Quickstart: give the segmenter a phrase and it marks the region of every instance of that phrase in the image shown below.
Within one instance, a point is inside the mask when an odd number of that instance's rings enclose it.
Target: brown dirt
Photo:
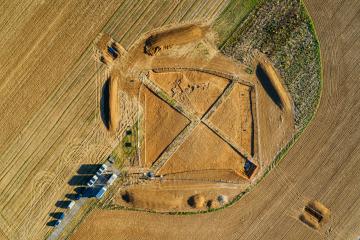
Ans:
[[[239,190],[238,184],[219,184],[212,182],[206,182],[189,180],[185,181],[181,180],[177,181],[172,181],[162,180],[161,182],[157,181],[139,185],[130,186],[119,190],[114,200],[114,203],[122,206],[135,208],[156,210],[161,212],[178,211],[192,211],[205,210],[208,206],[205,204],[210,200],[216,202],[219,194],[232,198],[236,195]]]
[[[117,130],[119,121],[119,116],[118,91],[118,81],[119,81],[117,77],[113,77],[109,79],[109,129],[111,132],[115,132]]]
[[[143,33],[155,27],[194,20],[211,20],[222,10],[226,2],[216,1],[212,4],[202,1],[187,0],[176,3],[169,1],[138,1],[133,4],[129,1],[80,1],[76,2],[62,1],[43,1],[8,1],[2,5],[0,21],[1,31],[0,72],[1,79],[0,90],[1,115],[0,122],[0,157],[1,181],[0,188],[2,193],[0,197],[0,239],[3,235],[10,239],[43,239],[53,228],[45,225],[51,219],[49,213],[62,210],[55,207],[56,202],[63,199],[65,194],[73,192],[74,186],[69,186],[68,182],[76,173],[81,164],[103,162],[110,153],[116,141],[108,136],[100,116],[99,101],[102,87],[108,75],[103,66],[94,61],[93,44],[100,32],[107,32],[127,48]]]
[[[252,114],[251,95],[251,87],[244,85],[236,83],[233,89],[229,95],[224,102],[223,101],[214,114],[211,115],[208,121],[225,134],[242,149],[246,152],[248,156],[253,155],[253,138],[252,134],[254,130],[253,125],[257,123],[253,118]]]
[[[174,155],[168,160],[158,173],[163,175],[175,173],[188,172],[203,170],[219,169],[220,170],[232,169],[242,176],[245,159],[236,152],[227,144],[204,125],[200,124],[196,128]]]
[[[228,182],[232,182],[242,184],[248,184],[248,183],[245,179],[239,178],[239,175],[233,170],[225,170],[216,169],[212,170],[208,170],[192,171],[181,173],[167,174],[164,178],[164,179],[169,180],[196,180],[207,181]]]
[[[257,59],[259,62],[259,67],[260,67],[262,71],[264,71],[270,81],[269,85],[273,88],[280,99],[280,105],[284,110],[289,112],[292,111],[292,103],[291,98],[287,90],[284,88],[280,75],[274,67],[273,65],[267,57],[263,55],[258,55]]]
[[[283,111],[273,100],[273,99],[263,86],[257,75],[254,79],[256,88],[255,90],[256,100],[256,112],[255,112],[258,123],[255,127],[259,126],[257,130],[255,129],[254,147],[255,149],[254,153],[259,156],[256,157],[262,166],[267,166],[274,158],[281,147],[286,145],[290,140],[295,132],[294,117],[294,113],[291,111]],[[258,151],[256,149],[258,144]]]
[[[189,122],[189,120],[179,113],[173,108],[151,92],[149,89],[143,86],[140,93],[142,95],[143,101],[142,105],[144,106],[144,142],[142,151],[144,155],[143,163],[145,167],[150,167],[153,163],[159,156],[162,152],[181,131],[183,129],[184,129]]]
[[[73,239],[99,238],[106,235],[107,239],[189,239],[189,232],[192,239],[304,239],[308,240],[331,239],[356,239],[360,230],[358,225],[360,212],[360,192],[353,189],[359,189],[360,177],[358,171],[360,164],[358,157],[360,153],[358,128],[360,121],[356,114],[360,111],[358,88],[360,87],[358,66],[360,53],[358,36],[359,14],[360,5],[358,1],[329,1],[306,0],[305,2],[315,22],[315,26],[320,39],[324,72],[324,87],[320,106],[314,120],[279,165],[254,189],[233,206],[213,213],[188,216],[175,216],[129,211],[95,211],[79,229]],[[310,198],[318,198],[332,211],[332,221],[323,229],[317,232],[306,226],[299,220],[298,215]]]
[[[216,100],[228,84],[228,80],[218,76],[197,71],[164,72],[158,73],[151,71],[149,77],[153,81],[170,96],[187,108],[199,116],[202,116]]]
[[[319,229],[320,227],[320,225],[316,218],[307,212],[305,212],[300,216],[300,220],[310,227],[314,228],[315,229]]]
[[[204,37],[207,28],[194,25],[190,25],[179,28],[168,30],[151,36],[146,40],[145,45],[145,52],[149,55],[154,55],[159,53],[159,52],[177,45],[182,45],[199,40]]]
[[[190,198],[188,200],[188,204],[193,208],[199,209],[204,208],[205,204],[205,197],[201,194],[195,194],[197,195],[190,196]]]

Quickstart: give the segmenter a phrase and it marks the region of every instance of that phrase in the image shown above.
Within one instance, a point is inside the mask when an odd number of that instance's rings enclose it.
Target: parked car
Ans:
[[[96,175],[94,175],[89,181],[87,184],[88,187],[92,187],[98,179],[98,176]]]
[[[74,196],[74,200],[79,200],[81,198],[81,194],[77,193],[79,194],[75,194]]]
[[[102,164],[96,173],[98,175],[100,175],[104,173],[107,169],[107,165],[103,164]]]
[[[114,164],[115,160],[116,159],[112,156],[109,156],[108,161],[112,164]]]
[[[58,215],[54,217],[57,218],[59,220],[63,220],[65,216],[65,213],[63,212],[59,213],[56,214]]]
[[[69,209],[70,209],[75,205],[75,201],[70,201],[70,202],[67,207]]]
[[[60,226],[61,220],[56,220],[54,224],[54,227],[57,227],[59,224]]]

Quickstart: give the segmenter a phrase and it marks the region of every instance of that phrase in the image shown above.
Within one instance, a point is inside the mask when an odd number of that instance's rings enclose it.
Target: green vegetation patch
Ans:
[[[221,50],[225,55],[230,56],[246,64],[250,65],[252,60],[252,55],[255,49],[266,54],[273,62],[283,78],[286,85],[293,99],[295,107],[295,124],[299,130],[306,126],[316,109],[320,95],[321,85],[321,67],[319,46],[312,23],[301,0],[269,0],[263,1],[255,8],[244,21],[239,24],[230,37],[225,39],[220,45],[222,46]],[[214,28],[220,36],[225,30],[219,31],[215,24]],[[239,0],[238,6],[242,2],[248,2]]]
[[[213,26],[214,30],[218,33],[219,41],[219,45],[221,48],[222,43],[230,37],[234,31],[236,31],[239,26],[243,21],[249,14],[258,4],[264,0],[231,0],[227,6],[215,21]]]
[[[115,148],[111,154],[115,159],[115,163],[114,164],[116,168],[121,169],[126,161],[131,164],[134,162],[137,156],[138,136],[138,122],[136,122],[133,126],[127,129],[124,136],[117,146]]]

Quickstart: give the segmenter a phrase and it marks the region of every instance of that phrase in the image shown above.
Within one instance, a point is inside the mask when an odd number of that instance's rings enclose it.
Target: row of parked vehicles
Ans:
[[[94,186],[99,177],[105,173],[107,169],[108,168],[106,164],[102,164],[97,171],[95,175],[93,175],[89,181],[85,184],[90,188]],[[60,212],[56,218],[57,218],[54,224],[55,227],[59,225],[64,218],[65,217],[65,213],[63,211],[61,214]],[[74,198],[75,199],[69,202],[68,206],[65,208],[70,209],[75,205],[75,200],[79,200],[81,198],[81,194],[76,194],[74,197]],[[107,188],[108,187],[104,186],[96,193],[95,197],[99,199],[100,198],[103,196],[107,189]],[[107,179],[106,185],[112,185],[112,183],[116,180],[117,176],[117,175],[113,173],[108,180]]]
[[[96,173],[89,181],[88,183],[87,181],[87,186],[90,187],[92,187],[98,179],[100,175],[102,175],[107,169],[107,165],[103,164],[102,164]]]

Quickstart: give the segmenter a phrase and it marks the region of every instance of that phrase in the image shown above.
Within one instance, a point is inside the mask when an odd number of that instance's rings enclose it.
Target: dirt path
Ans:
[[[119,211],[111,217],[114,223],[121,222],[115,226],[109,239],[190,239],[227,239],[356,239],[360,234],[360,177],[358,173],[360,168],[360,132],[358,128],[360,121],[358,114],[360,110],[359,80],[360,44],[359,38],[360,18],[360,1],[306,0],[305,2],[314,20],[316,29],[320,39],[324,72],[324,87],[320,106],[315,118],[296,144],[277,168],[269,174],[262,183],[233,206],[213,213],[186,216],[173,216],[131,211]],[[330,222],[321,231],[314,231],[299,221],[298,217],[308,200],[318,199],[331,209],[332,215]],[[93,238],[102,236],[102,230],[98,229],[94,234]],[[105,212],[97,212],[97,217],[106,216]],[[85,226],[89,229],[95,226],[89,225]],[[111,225],[112,221],[106,223]]]

